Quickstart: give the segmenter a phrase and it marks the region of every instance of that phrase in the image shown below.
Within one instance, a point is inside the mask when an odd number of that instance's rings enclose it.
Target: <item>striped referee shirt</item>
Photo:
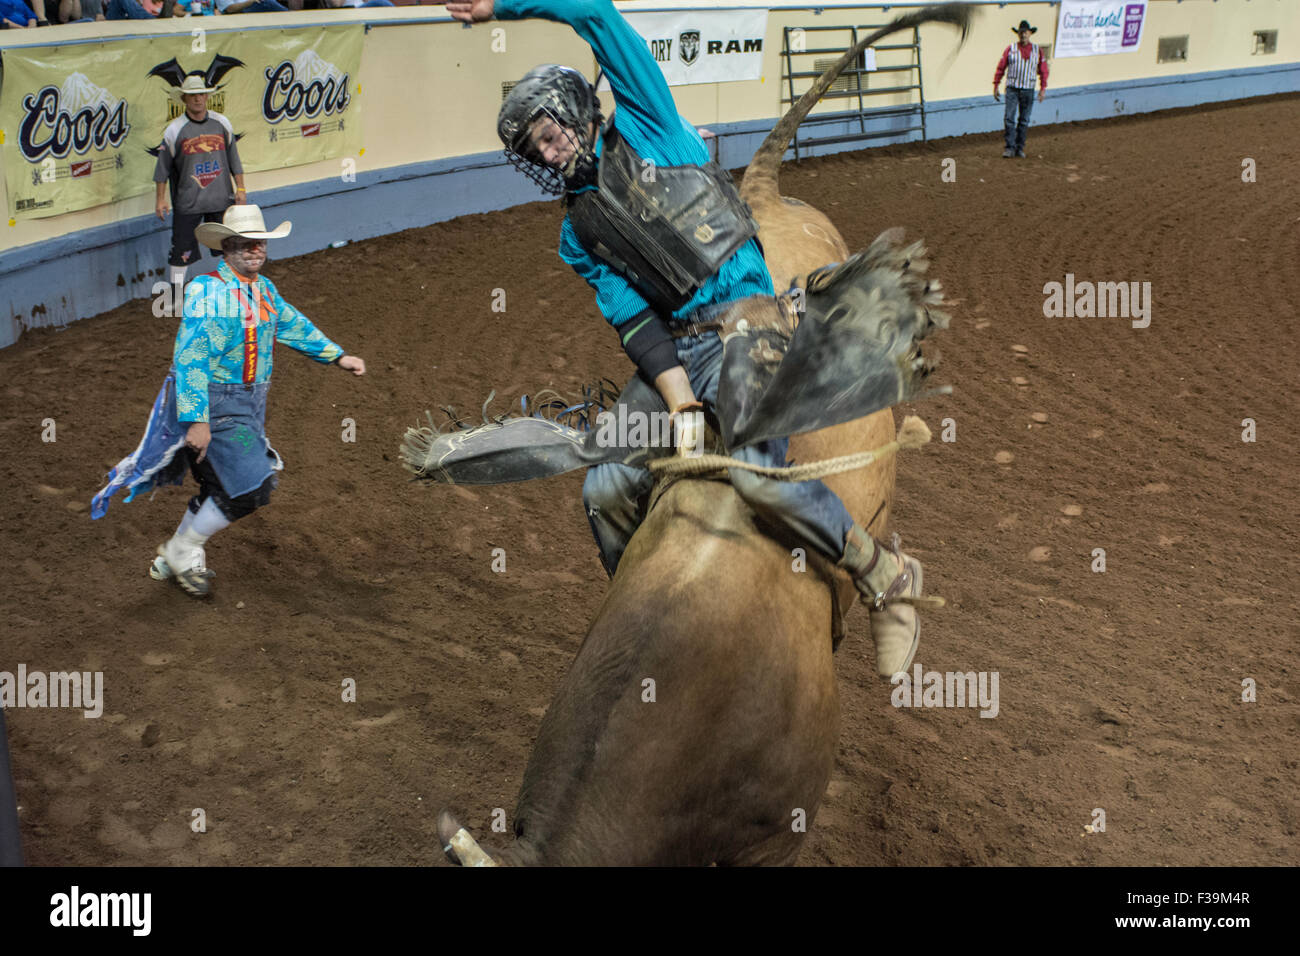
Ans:
[[[1044,91],[1047,87],[1048,69],[1046,61],[1042,58],[1040,45],[1030,43],[1009,45],[1004,51],[997,65],[993,83],[996,88],[1005,74],[1008,88],[1034,89],[1036,74]]]

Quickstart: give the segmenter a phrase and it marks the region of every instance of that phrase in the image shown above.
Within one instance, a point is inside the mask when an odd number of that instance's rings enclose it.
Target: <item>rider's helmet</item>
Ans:
[[[506,149],[507,158],[545,191],[559,196],[574,185],[593,178],[595,167],[593,122],[597,130],[602,119],[599,101],[593,87],[579,71],[562,65],[546,64],[532,69],[510,90],[498,115],[498,133]],[[546,164],[535,147],[530,136],[534,123],[548,116],[571,136],[577,152],[563,169]]]

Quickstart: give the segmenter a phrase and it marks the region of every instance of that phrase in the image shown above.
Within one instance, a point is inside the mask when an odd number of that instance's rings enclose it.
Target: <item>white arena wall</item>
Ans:
[[[221,17],[209,21],[209,49],[220,52],[222,37],[253,30],[312,30],[349,21],[366,24],[358,91],[363,98],[363,149],[356,159],[354,181],[344,181],[337,160],[247,174],[250,200],[264,207],[269,223],[292,218],[295,232],[272,249],[278,258],[544,198],[504,161],[494,130],[503,87],[538,62],[564,62],[595,76],[592,52],[567,28],[544,21],[523,21],[467,27],[448,18],[442,6]],[[1150,0],[1141,47],[1134,53],[1052,60],[1048,99],[1034,108],[1035,125],[1082,120],[1300,90],[1300,4],[1292,0]],[[155,218],[152,193],[48,218],[14,220],[5,195],[6,224],[0,234],[0,347],[14,343],[26,328],[63,325],[147,296],[165,274],[170,225]],[[1002,107],[990,97],[993,67],[1022,17],[1040,27],[1035,42],[1053,44],[1058,14],[1054,2],[980,2],[976,26],[960,51],[949,28],[921,30],[921,67],[928,139],[986,133],[1002,127]],[[816,6],[774,6],[768,13],[760,79],[672,87],[679,108],[689,121],[714,131],[720,160],[729,168],[743,167],[788,103],[782,45],[784,27],[882,24],[911,3],[860,4],[821,3]],[[92,43],[110,45],[151,33],[189,33],[193,20],[103,22],[0,33],[0,60],[17,48]],[[887,115],[869,121],[878,139],[814,148],[812,154],[918,139],[920,132],[897,132],[907,121]],[[616,5],[625,12],[740,9],[755,5],[724,0],[692,4],[636,0]],[[1186,61],[1157,63],[1159,37],[1188,36]],[[1255,50],[1254,32],[1277,30],[1277,51],[1264,55]],[[912,102],[912,93],[868,97],[871,108]],[[1,131],[0,162],[15,162],[12,133]],[[493,26],[506,29],[506,52],[492,52]],[[841,122],[816,131],[818,137],[849,128]],[[881,53],[882,65],[913,53]],[[843,100],[820,109],[822,113],[847,109]]]

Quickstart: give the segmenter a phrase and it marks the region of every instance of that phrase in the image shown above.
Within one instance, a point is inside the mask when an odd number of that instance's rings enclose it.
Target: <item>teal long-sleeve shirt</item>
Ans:
[[[252,285],[222,261],[215,272],[198,276],[186,286],[184,311],[174,344],[173,363],[175,369],[178,419],[181,423],[208,422],[209,416],[208,384],[267,382],[271,376],[274,343],[280,342],[326,364],[344,355],[344,350],[318,330],[308,318],[283,299],[272,282],[260,274]]]
[[[615,8],[611,0],[495,0],[495,16],[501,20],[540,18],[568,24],[589,44],[619,103],[612,123],[636,153],[659,166],[704,165],[709,161],[709,150],[693,126],[678,113],[670,90],[646,43]],[[559,253],[595,290],[599,309],[625,342],[654,310],[628,281],[581,244],[567,214],[561,228]],[[682,318],[702,307],[759,294],[773,294],[772,282],[757,243],[752,239],[739,248],[673,317]],[[596,150],[599,155],[602,142],[598,141]]]

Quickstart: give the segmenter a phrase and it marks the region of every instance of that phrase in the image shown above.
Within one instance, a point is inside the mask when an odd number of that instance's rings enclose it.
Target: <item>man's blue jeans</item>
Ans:
[[[855,522],[839,497],[821,481],[783,482],[739,470],[730,470],[732,485],[762,521],[795,537],[834,562],[843,556],[845,536]],[[607,572],[612,577],[630,539],[644,518],[644,508],[654,480],[648,470],[611,462],[589,468],[583,489],[584,504]],[[716,405],[723,346],[717,331],[676,340],[678,358],[685,369],[696,397],[712,410]],[[765,466],[786,467],[787,438],[758,443],[733,452],[733,458]]]
[[[1023,151],[1034,100],[1034,90],[1006,86],[1004,122],[1006,148],[1018,152]],[[1017,122],[1017,110],[1020,116]]]

